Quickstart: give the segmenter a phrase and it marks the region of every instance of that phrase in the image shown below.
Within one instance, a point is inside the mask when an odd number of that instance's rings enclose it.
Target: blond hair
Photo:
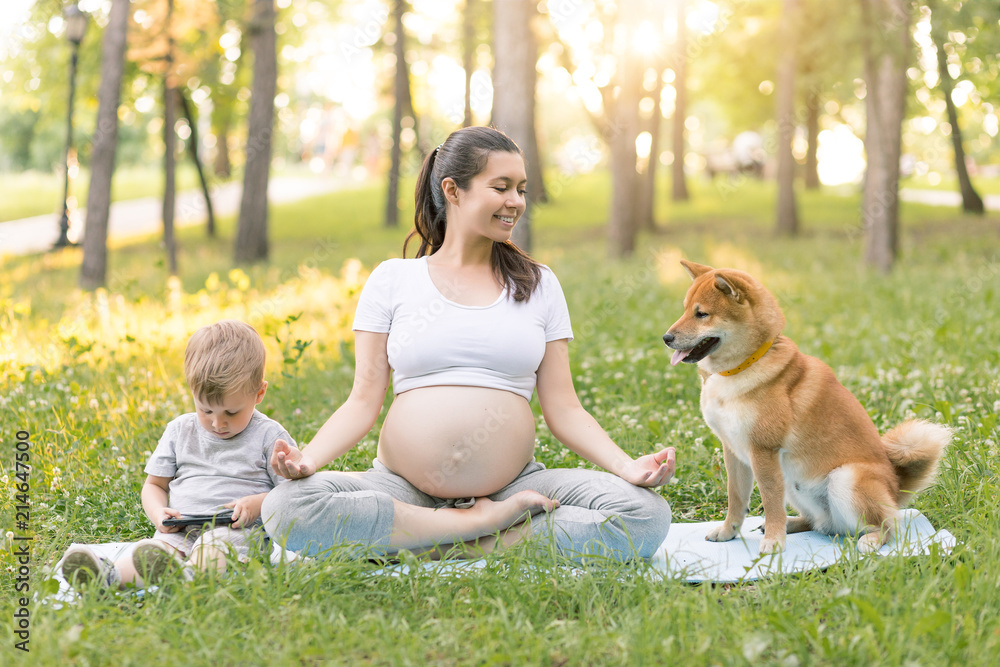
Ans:
[[[235,320],[223,320],[199,329],[191,336],[186,348],[184,370],[187,383],[197,399],[209,403],[221,403],[226,396],[234,392],[241,392],[248,395],[258,392],[262,388],[266,353],[263,342],[254,328],[243,322]]]

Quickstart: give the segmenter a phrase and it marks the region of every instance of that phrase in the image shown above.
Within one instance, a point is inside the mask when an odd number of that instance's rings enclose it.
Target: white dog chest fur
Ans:
[[[757,419],[757,411],[749,404],[741,399],[738,393],[731,390],[736,383],[731,382],[727,383],[720,382],[719,376],[711,376],[705,382],[702,388],[700,405],[703,416],[710,429],[730,447],[731,451],[746,463],[750,465],[750,434]]]

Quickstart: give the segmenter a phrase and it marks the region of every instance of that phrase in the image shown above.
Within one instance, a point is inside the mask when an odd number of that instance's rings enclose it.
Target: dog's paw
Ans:
[[[719,542],[729,541],[735,538],[737,531],[731,527],[728,522],[725,522],[717,527],[710,530],[706,536],[706,541]]]
[[[877,529],[862,536],[858,539],[857,546],[859,553],[870,553],[878,551],[887,541],[887,537]]]
[[[780,538],[771,538],[765,537],[761,542],[759,551],[761,555],[779,553],[783,551],[785,547],[785,536],[782,535]]]

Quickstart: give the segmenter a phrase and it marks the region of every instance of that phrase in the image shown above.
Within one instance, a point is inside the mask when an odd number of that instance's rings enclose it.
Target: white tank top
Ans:
[[[536,372],[542,360],[547,342],[573,337],[567,305],[558,280],[548,267],[542,267],[540,283],[527,302],[515,302],[505,289],[495,302],[486,306],[465,306],[448,299],[431,280],[424,256],[418,259],[392,259],[384,261],[371,273],[360,295],[353,330],[389,334],[387,344],[388,361],[393,370],[393,394],[429,386],[474,386],[508,390],[530,400],[536,381]]]

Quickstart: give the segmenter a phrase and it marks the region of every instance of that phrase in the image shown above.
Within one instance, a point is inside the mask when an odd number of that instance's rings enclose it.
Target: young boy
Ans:
[[[264,535],[260,514],[263,498],[275,485],[288,481],[271,470],[270,459],[276,439],[291,440],[283,427],[255,409],[266,393],[267,383],[263,378],[265,359],[264,344],[252,326],[235,320],[225,320],[199,329],[189,340],[185,355],[185,374],[197,411],[180,416],[169,423],[146,467],[147,477],[140,494],[144,511],[157,530],[153,538],[138,542],[131,554],[112,563],[95,555],[86,545],[71,546],[64,555],[62,571],[69,584],[96,580],[101,586],[149,585],[173,570],[182,569],[189,579],[194,569],[217,568],[224,571],[226,552],[231,548],[241,560],[247,560],[252,544],[261,545]],[[226,525],[164,526],[163,520],[190,515],[213,515],[232,508],[232,522]]]

